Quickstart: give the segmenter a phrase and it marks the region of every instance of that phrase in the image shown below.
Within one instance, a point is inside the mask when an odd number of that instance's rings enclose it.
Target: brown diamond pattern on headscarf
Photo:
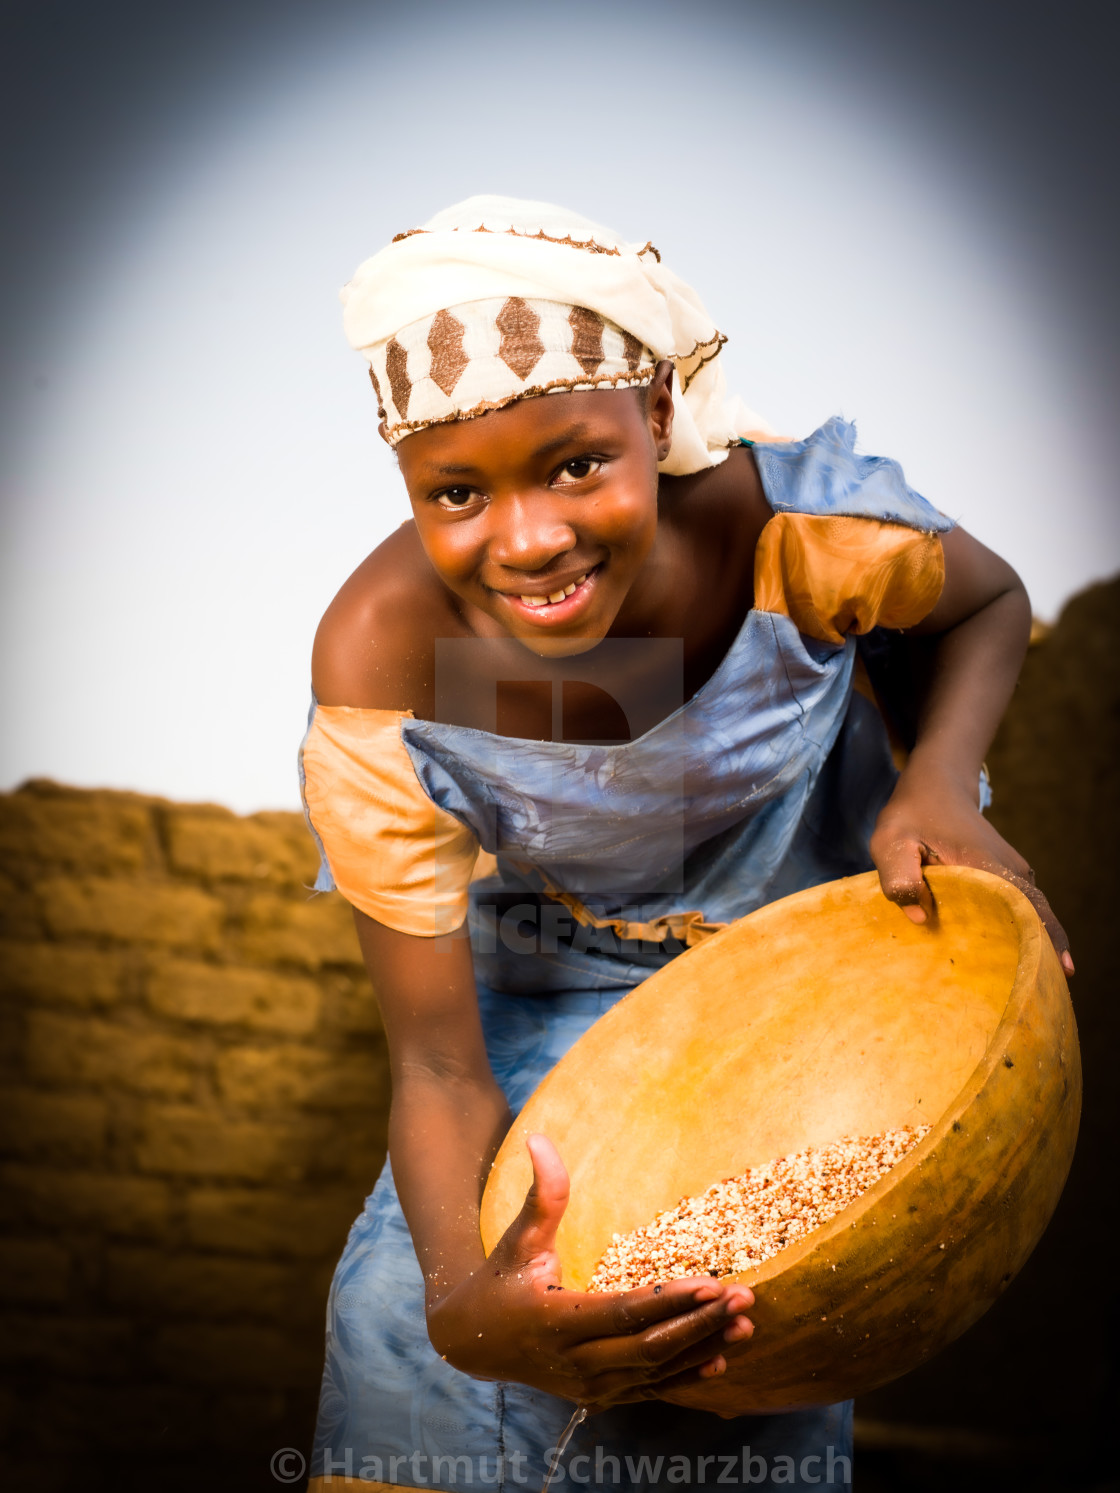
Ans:
[[[624,356],[631,374],[638,370],[640,364],[643,345],[639,339],[623,329],[619,329],[624,343]]]
[[[445,395],[450,397],[469,361],[463,349],[464,324],[444,308],[436,313],[427,337],[427,344],[431,352],[430,376]]]
[[[392,393],[393,402],[401,418],[406,418],[412,386],[407,370],[407,352],[394,336],[386,347],[386,370]]]
[[[369,375],[374,392],[377,400],[378,410],[378,414],[382,419],[386,419],[386,412],[384,406],[380,388],[374,369],[371,364],[369,371]]]
[[[496,318],[496,324],[502,335],[498,355],[523,382],[532,371],[546,350],[539,337],[540,318],[524,300],[518,297],[509,297]]]
[[[603,321],[596,313],[584,307],[574,306],[568,317],[573,333],[571,351],[573,356],[587,375],[592,376],[597,370],[604,359],[603,338]]]

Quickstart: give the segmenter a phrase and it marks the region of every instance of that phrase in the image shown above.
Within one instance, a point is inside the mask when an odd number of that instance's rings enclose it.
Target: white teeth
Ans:
[[[550,604],[555,604],[572,595],[587,579],[587,572],[561,589],[557,590],[546,597],[524,594],[519,597],[522,603],[529,607],[536,608]]]

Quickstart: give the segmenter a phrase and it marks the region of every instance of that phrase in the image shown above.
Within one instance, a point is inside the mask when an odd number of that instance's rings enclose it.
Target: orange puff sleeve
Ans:
[[[842,644],[847,633],[865,633],[877,626],[896,629],[911,627],[928,615],[940,596],[945,577],[944,558],[940,535],[866,517],[839,517],[780,512],[766,524],[759,539],[755,559],[755,609],[789,616],[800,632],[824,642]]]
[[[302,750],[304,798],[309,820],[318,838],[337,889],[356,908],[389,927],[415,936],[432,937],[454,931],[466,917],[468,886],[480,846],[472,832],[431,801],[417,777],[401,735],[402,712],[316,706]]]

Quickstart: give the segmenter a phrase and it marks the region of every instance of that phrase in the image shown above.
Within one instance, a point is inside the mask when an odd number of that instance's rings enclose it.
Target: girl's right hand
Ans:
[[[754,1328],[743,1312],[755,1299],[745,1285],[724,1286],[707,1276],[617,1293],[584,1293],[563,1289],[555,1242],[558,1225],[569,1200],[569,1181],[559,1154],[546,1136],[534,1135],[527,1140],[535,1176],[521,1211],[484,1264],[428,1308],[428,1328],[433,1345],[450,1364],[473,1377],[524,1383],[600,1411],[613,1404],[656,1398],[669,1389],[717,1375],[726,1369],[725,1348],[749,1338]]]

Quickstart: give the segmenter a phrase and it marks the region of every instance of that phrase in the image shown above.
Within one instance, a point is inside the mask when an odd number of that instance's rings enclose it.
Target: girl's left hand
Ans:
[[[1037,887],[1033,871],[1020,854],[1002,838],[980,812],[975,797],[952,775],[911,762],[904,770],[891,797],[879,817],[869,845],[885,896],[900,906],[911,920],[920,924],[933,914],[932,896],[921,872],[926,864],[968,865],[1002,877],[1018,888],[1033,904],[1051,939],[1067,976],[1075,973],[1068,938],[1041,890]]]

